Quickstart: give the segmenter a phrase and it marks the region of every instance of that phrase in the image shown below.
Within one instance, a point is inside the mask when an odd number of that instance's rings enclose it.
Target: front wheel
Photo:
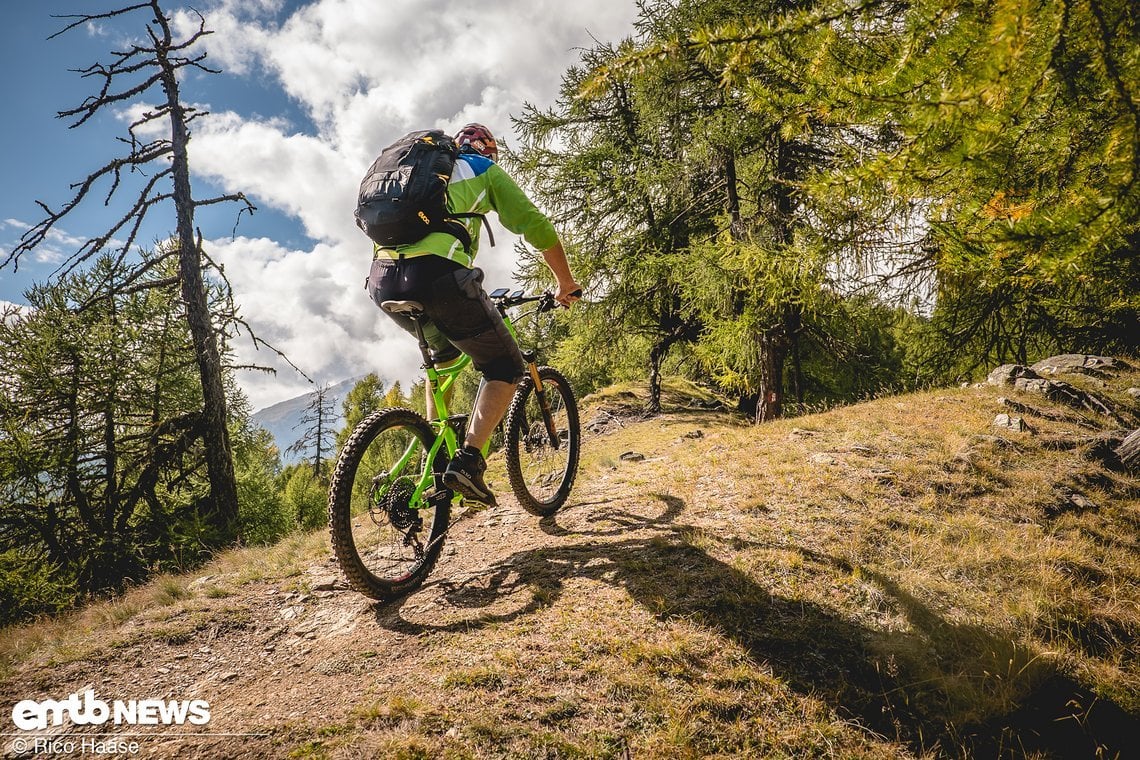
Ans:
[[[538,516],[550,516],[565,503],[574,482],[578,465],[581,435],[576,401],[568,381],[554,368],[543,366],[537,369],[544,389],[536,393],[534,381],[529,375],[519,384],[505,419],[506,438],[505,443],[506,468],[513,493],[523,508]]]
[[[337,459],[329,490],[328,509],[332,547],[341,568],[353,588],[372,598],[384,600],[404,595],[420,585],[439,557],[449,518],[451,493],[443,490],[438,477],[447,465],[446,452],[440,450],[429,468],[428,454],[435,439],[435,431],[423,417],[407,409],[386,409],[375,412],[356,426]],[[425,470],[430,468],[428,490],[415,493],[425,479]]]

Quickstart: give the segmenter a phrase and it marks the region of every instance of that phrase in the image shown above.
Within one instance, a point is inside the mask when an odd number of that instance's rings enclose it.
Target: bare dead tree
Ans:
[[[227,407],[219,341],[220,326],[215,325],[209,304],[203,270],[211,267],[194,220],[197,208],[227,202],[240,203],[238,216],[255,208],[241,192],[202,199],[193,196],[187,147],[190,140],[189,124],[205,113],[182,103],[179,75],[184,70],[219,73],[203,64],[207,53],[193,50],[202,38],[211,33],[198,13],[198,28],[184,40],[175,39],[170,22],[157,0],[150,0],[103,13],[67,15],[68,24],[49,40],[88,23],[139,13],[147,15],[144,39],[121,51],[113,51],[110,63],[95,63],[77,73],[96,82],[98,91],[75,107],[58,113],[59,118],[72,119],[74,129],[107,109],[140,102],[146,96],[160,91],[158,103],[141,114],[128,128],[129,138],[118,138],[129,147],[126,155],[113,159],[72,186],[73,198],[57,210],[37,201],[46,218],[28,230],[0,265],[17,269],[21,255],[35,249],[64,218],[108,183],[103,202],[108,207],[129,178],[141,177],[141,187],[103,234],[87,240],[61,264],[55,275],[67,275],[102,252],[113,252],[118,265],[128,261],[144,222],[155,212],[165,212],[172,206],[175,213],[175,235],[171,242],[124,278],[106,284],[109,294],[143,287],[145,273],[168,258],[177,257],[179,285],[194,346],[203,393],[202,436],[210,485],[211,520],[224,536],[232,536],[237,516],[237,491],[227,424]]]
[[[322,479],[322,463],[326,454],[331,454],[335,448],[336,431],[334,426],[338,419],[334,407],[330,387],[325,383],[311,393],[305,410],[294,430],[301,428],[298,440],[288,447],[287,451],[292,454],[311,452],[312,458],[314,477]]]

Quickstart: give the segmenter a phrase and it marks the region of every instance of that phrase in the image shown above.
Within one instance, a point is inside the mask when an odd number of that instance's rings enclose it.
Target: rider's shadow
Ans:
[[[666,508],[660,515],[650,517],[612,508],[596,514],[590,527],[563,527],[550,517],[541,524],[546,533],[578,541],[516,552],[469,581],[438,583],[442,605],[472,613],[440,624],[410,621],[397,609],[377,607],[377,621],[383,626],[405,634],[462,632],[517,619],[558,602],[570,583],[586,579],[623,588],[634,601],[663,621],[689,620],[738,644],[755,663],[768,665],[776,676],[799,693],[824,698],[845,719],[851,718],[877,733],[907,743],[919,754],[947,745],[970,745],[985,755],[1011,742],[1032,747],[1038,728],[1011,729],[1005,725],[947,727],[942,719],[952,696],[925,683],[932,657],[946,676],[983,678],[987,670],[1015,663],[1033,664],[1039,655],[979,626],[950,622],[883,574],[861,572],[908,621],[911,630],[887,633],[864,626],[817,603],[774,595],[752,577],[694,545],[694,535],[709,535],[676,521],[685,507],[677,497],[656,495]],[[733,547],[797,551],[809,569],[849,580],[853,570],[844,560],[803,548],[766,546],[734,538]],[[1079,747],[1088,746],[1086,735],[1067,737]],[[979,651],[990,653],[988,662],[972,656]],[[626,532],[631,538],[613,540]]]

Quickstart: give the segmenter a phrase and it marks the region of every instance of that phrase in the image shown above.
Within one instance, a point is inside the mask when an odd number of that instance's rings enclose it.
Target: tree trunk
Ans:
[[[650,413],[658,413],[662,410],[661,401],[661,365],[664,355],[668,349],[668,345],[663,342],[659,342],[653,346],[650,352],[649,398],[647,408]]]
[[[730,217],[730,233],[734,239],[739,239],[743,231],[738,190],[738,180],[734,153],[729,149],[725,153],[725,173],[727,206]]]
[[[314,477],[319,483],[321,479],[322,446],[324,433],[324,406],[325,402],[323,389],[319,389],[317,399],[317,431],[315,447],[314,466]]]
[[[783,388],[783,370],[787,352],[786,343],[778,328],[766,332],[761,340],[761,372],[755,422],[759,423],[776,419],[782,415]]]
[[[799,306],[787,302],[779,311],[778,326],[766,330],[761,337],[761,361],[758,404],[755,419],[757,423],[779,418],[782,414],[784,390],[784,367],[791,342],[799,332],[801,313]],[[791,188],[794,177],[794,160],[789,142],[777,136],[774,197],[776,210],[772,223],[777,241],[784,247],[790,247],[793,240],[792,228],[794,208],[794,201]],[[798,370],[798,356],[796,360]]]
[[[209,309],[206,287],[203,279],[201,257],[194,231],[194,203],[191,191],[188,152],[189,132],[174,70],[167,60],[167,51],[160,45],[157,53],[163,73],[162,83],[170,111],[172,143],[172,166],[177,225],[181,290],[203,390],[203,432],[207,470],[210,483],[211,521],[223,541],[231,539],[235,534],[237,515],[237,492],[228,427],[228,417],[220,355]],[[157,21],[166,29],[166,21],[156,7]]]

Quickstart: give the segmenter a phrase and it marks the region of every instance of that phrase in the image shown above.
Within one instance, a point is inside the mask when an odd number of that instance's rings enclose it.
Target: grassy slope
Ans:
[[[1116,747],[1138,727],[1140,682],[1135,641],[1140,628],[1137,483],[1061,443],[1091,432],[1073,424],[1033,420],[1038,435],[990,429],[1003,390],[987,387],[938,391],[876,401],[754,428],[716,411],[676,411],[588,437],[575,499],[557,518],[538,523],[510,504],[470,518],[450,536],[447,554],[424,589],[401,603],[375,607],[351,592],[305,593],[329,553],[323,535],[297,537],[275,548],[231,552],[193,578],[168,578],[60,621],[5,631],[0,646],[11,664],[0,692],[4,707],[31,694],[62,696],[89,683],[112,697],[150,688],[184,699],[206,694],[217,707],[210,729],[267,733],[244,744],[245,752],[275,756],[636,756],[908,757],[915,756],[1092,756],[1090,734]],[[227,752],[232,746],[167,743],[149,745],[156,755]],[[583,419],[604,419],[598,408],[617,410],[630,394],[601,395]],[[1135,375],[1112,378],[1104,391],[1123,404]],[[1062,720],[1067,704],[1082,720]]]

